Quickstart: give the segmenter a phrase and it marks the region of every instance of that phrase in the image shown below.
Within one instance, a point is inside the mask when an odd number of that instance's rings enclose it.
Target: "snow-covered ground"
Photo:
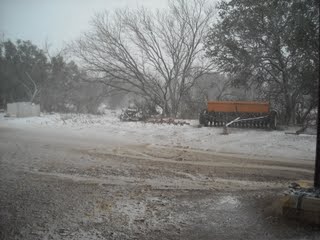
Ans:
[[[179,126],[173,125],[136,122],[120,122],[119,117],[120,111],[108,111],[103,115],[97,116],[93,115],[77,114],[45,114],[40,117],[22,118],[10,118],[4,117],[4,114],[0,115],[0,127],[31,129],[38,131],[51,129],[62,134],[70,134],[98,136],[101,138],[111,138],[115,137],[134,144],[146,144],[165,145],[175,147],[185,147],[211,151],[222,154],[232,154],[247,155],[251,157],[301,159],[313,160],[315,157],[316,135],[289,135],[282,131],[272,131],[248,129],[240,129],[232,128],[229,135],[222,135],[222,128],[198,128],[198,120],[189,120],[190,125]]]

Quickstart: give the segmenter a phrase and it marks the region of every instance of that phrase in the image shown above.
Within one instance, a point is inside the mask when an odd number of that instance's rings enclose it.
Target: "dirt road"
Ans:
[[[263,159],[250,159],[242,155],[228,154],[218,155],[207,151],[156,145],[137,145],[122,138],[111,136],[107,139],[98,139],[93,136],[79,136],[75,133],[62,136],[52,130],[24,130],[5,127],[0,129],[0,239],[165,239],[320,239],[320,233],[316,229],[293,222],[287,222],[271,214],[268,210],[272,200],[286,188],[290,182],[301,179],[312,180],[314,162],[309,160],[295,160],[275,158]]]

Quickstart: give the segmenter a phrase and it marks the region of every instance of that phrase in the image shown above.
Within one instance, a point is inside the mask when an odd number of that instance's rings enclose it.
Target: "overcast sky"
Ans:
[[[53,48],[61,48],[64,43],[76,38],[84,31],[89,28],[89,22],[95,12],[100,12],[106,10],[113,10],[117,8],[127,7],[132,8],[143,5],[143,6],[154,9],[159,8],[165,8],[167,5],[167,0],[0,0],[0,32],[5,38],[9,38],[13,40],[19,39],[28,40],[43,48],[46,38]]]

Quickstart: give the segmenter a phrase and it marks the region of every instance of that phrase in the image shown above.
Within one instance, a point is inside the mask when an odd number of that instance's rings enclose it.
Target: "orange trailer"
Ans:
[[[237,101],[208,101],[207,105],[207,109],[201,112],[199,120],[202,125],[209,126],[223,126],[244,127],[276,128],[276,112],[271,110],[268,102]]]
[[[257,113],[269,113],[270,109],[269,103],[265,102],[255,102],[235,101],[209,101],[207,104],[207,110],[210,112],[236,112]]]

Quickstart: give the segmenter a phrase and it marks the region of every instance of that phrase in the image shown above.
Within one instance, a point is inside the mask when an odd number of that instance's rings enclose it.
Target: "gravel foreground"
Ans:
[[[178,147],[150,144],[133,143],[113,136],[100,140],[94,135],[82,135],[75,131],[61,136],[61,132],[18,128],[0,125],[0,193],[0,239],[69,239],[164,239],[320,239],[319,229],[294,222],[288,222],[272,214],[269,209],[273,200],[286,189],[290,182],[301,179],[312,180],[314,162],[309,160],[280,158],[276,157],[264,159],[232,154],[220,154],[182,146]]]

